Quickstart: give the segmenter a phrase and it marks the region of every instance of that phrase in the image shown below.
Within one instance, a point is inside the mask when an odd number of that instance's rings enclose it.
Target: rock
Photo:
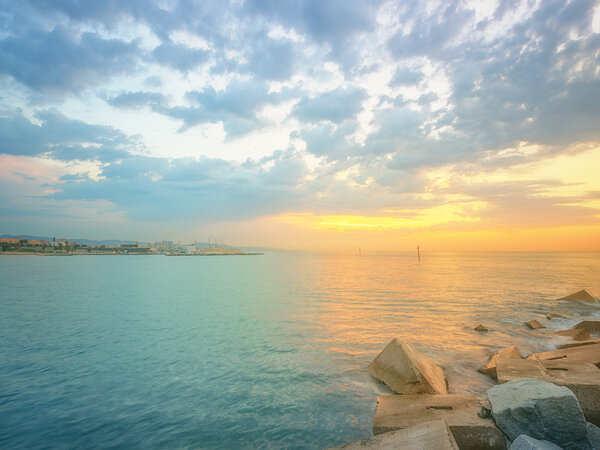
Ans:
[[[566,387],[571,390],[578,400],[581,408],[588,422],[591,422],[596,425],[600,425],[600,369],[592,364],[574,364],[559,360],[540,360],[546,371],[547,375],[547,380],[557,385]]]
[[[422,355],[407,344],[393,339],[367,368],[369,373],[383,382],[398,394],[447,394],[447,388],[445,376],[443,370],[430,359]]]
[[[588,431],[588,438],[590,441],[594,449],[600,449],[600,428],[594,424],[588,423],[587,427]]]
[[[486,332],[489,331],[488,328],[487,328],[481,324],[474,328],[474,331],[482,332]]]
[[[559,349],[555,350],[530,354],[527,359],[541,359],[545,360],[549,359],[556,360],[563,360],[571,362],[575,362],[575,361],[594,364],[596,365],[600,364],[600,344],[591,344],[589,345]]]
[[[501,349],[492,354],[488,363],[483,367],[479,369],[479,372],[484,373],[493,377],[496,378],[496,361],[501,358],[508,359],[523,359],[517,347],[510,347]]]
[[[487,419],[492,417],[491,413],[491,409],[490,409],[486,406],[482,406],[478,413],[478,417],[482,418],[483,419]]]
[[[587,330],[583,329],[572,329],[568,330],[564,330],[553,332],[551,334],[570,337],[574,340],[578,341],[582,341],[589,340],[590,336]]]
[[[600,344],[600,339],[590,339],[588,340],[575,342],[571,342],[558,345],[557,344],[557,348],[561,349],[575,347],[586,346],[584,345]]]
[[[539,322],[539,321],[534,319],[524,323],[531,329],[535,329],[544,328],[546,327]]]
[[[581,322],[572,328],[577,329],[584,329],[590,333],[600,333],[600,320],[587,320]]]
[[[510,447],[510,450],[563,450],[558,446],[550,441],[542,440],[538,440],[526,435],[522,434],[513,441]]]
[[[492,414],[497,425],[511,440],[515,440],[519,435],[524,434],[540,440],[547,440],[560,446],[576,449],[591,449],[587,440],[587,423],[575,395],[568,389],[545,381],[532,379],[522,379],[495,386],[488,391],[488,396],[492,409]]]
[[[569,317],[558,313],[551,313],[546,316],[546,318],[549,320],[551,320],[555,318],[567,318]]]
[[[498,362],[497,371],[497,379],[499,384],[501,384],[516,380],[532,378],[548,381],[546,371],[540,360],[534,359],[528,359],[526,360],[502,360]]]
[[[446,421],[458,445],[461,450],[490,449],[506,449],[506,444],[503,435],[495,426],[491,419],[481,418],[478,414],[481,410],[482,404],[475,396],[468,394],[451,394],[447,395],[390,395],[378,397],[373,429],[375,435],[398,429],[403,429],[420,423],[442,419]]]
[[[570,362],[562,360],[550,360],[528,359],[526,360],[503,360],[499,361],[497,369],[498,382],[501,384],[520,379],[533,378],[553,383],[557,385],[566,387],[574,393],[587,420],[596,424],[600,424],[600,369],[594,365],[580,362]]]
[[[595,300],[586,290],[582,290],[564,297],[558,299],[558,300],[577,301],[591,302],[595,302]]]
[[[366,449],[389,450],[428,450],[432,449],[449,450],[457,450],[459,449],[444,419],[434,421],[426,422],[403,429],[380,434],[369,438],[335,447],[333,449],[340,449],[355,450],[366,448]]]

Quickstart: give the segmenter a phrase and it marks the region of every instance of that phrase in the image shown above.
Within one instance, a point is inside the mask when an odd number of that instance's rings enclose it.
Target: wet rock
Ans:
[[[479,372],[484,373],[493,377],[496,378],[496,373],[497,359],[523,359],[517,347],[510,347],[501,349],[492,354],[488,363],[483,367],[479,369]]]
[[[366,369],[370,374],[383,382],[398,394],[447,394],[447,386],[443,369],[438,366],[429,358],[422,355],[406,343],[393,339]]]
[[[600,344],[600,339],[590,339],[588,340],[575,342],[571,342],[558,345],[557,346],[558,349],[570,348],[574,347],[578,347],[587,345]]]
[[[596,333],[600,333],[600,320],[587,320],[581,322],[572,328],[577,329],[583,329],[593,334]]]
[[[555,318],[567,318],[569,317],[558,313],[551,313],[546,316],[546,318],[549,320],[551,320]]]
[[[559,446],[549,441],[543,440],[538,440],[526,435],[522,434],[513,441],[510,447],[510,450],[563,450]]]
[[[594,449],[600,449],[600,428],[592,423],[588,423],[587,427],[588,431],[588,438],[590,441]]]
[[[529,359],[525,360],[503,360],[499,361],[497,369],[498,382],[501,384],[521,379],[533,378],[553,383],[559,386],[567,387],[577,398],[581,408],[587,420],[595,424],[600,424],[600,369],[594,365],[580,362],[572,362],[560,360],[550,360]]]
[[[592,364],[575,364],[558,360],[542,360],[541,362],[546,370],[547,376],[547,380],[557,385],[566,387],[571,390],[578,400],[581,408],[588,422],[591,422],[596,425],[600,425],[600,369]]]
[[[410,427],[373,436],[369,438],[335,447],[333,449],[344,449],[351,450],[366,449],[389,450],[427,450],[431,449],[450,450],[457,450],[459,449],[445,421],[443,420],[436,420],[415,425]]]
[[[486,332],[490,330],[481,324],[474,328],[474,331],[482,332]]]
[[[582,290],[564,297],[557,299],[560,300],[575,301],[594,302],[596,301],[586,290]]]
[[[539,321],[534,319],[524,323],[531,329],[535,329],[544,328],[546,327],[539,322]]]
[[[505,449],[506,445],[504,437],[490,418],[483,418],[478,415],[483,405],[475,396],[468,394],[450,394],[448,395],[391,395],[378,397],[373,429],[375,435],[398,429],[403,429],[424,422],[442,419],[446,421],[458,445],[461,450],[490,449]]]
[[[491,405],[494,419],[499,428],[513,441],[523,433],[536,439],[550,441],[564,448],[581,449],[591,449],[587,437],[587,423],[575,395],[568,389],[545,381],[532,379],[522,379],[495,386],[488,391],[488,397]]]
[[[587,330],[583,329],[572,329],[568,330],[564,330],[553,332],[551,334],[570,337],[574,340],[578,341],[582,341],[589,340],[590,336]]]
[[[600,364],[600,344],[591,344],[582,346],[567,348],[565,348],[549,351],[530,354],[527,359],[558,360],[562,360],[572,362],[580,362],[598,365]]]

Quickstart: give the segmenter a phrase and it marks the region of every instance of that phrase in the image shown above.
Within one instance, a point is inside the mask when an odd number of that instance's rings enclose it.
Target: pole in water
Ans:
[[[417,245],[418,259],[419,264],[421,260],[420,257],[420,247],[421,246]]]

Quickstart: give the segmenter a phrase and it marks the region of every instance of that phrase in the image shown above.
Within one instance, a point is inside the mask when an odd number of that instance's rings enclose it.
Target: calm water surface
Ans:
[[[514,344],[524,353],[553,348],[561,338],[547,336],[548,331],[570,327],[582,316],[600,316],[600,304],[559,303],[553,299],[583,288],[600,297],[600,253],[518,253],[424,254],[420,265],[413,254],[326,255],[271,252],[263,256],[242,257],[86,256],[62,257],[0,256],[0,448],[320,448],[370,436],[376,396],[389,391],[366,373],[365,368],[393,336],[409,342],[446,368],[451,392],[471,392],[481,396],[493,383],[476,371],[491,350]],[[526,329],[521,322],[536,318],[550,328],[536,332]],[[550,312],[568,313],[574,318],[548,321],[543,317]],[[492,331],[480,335],[471,329],[481,322]]]

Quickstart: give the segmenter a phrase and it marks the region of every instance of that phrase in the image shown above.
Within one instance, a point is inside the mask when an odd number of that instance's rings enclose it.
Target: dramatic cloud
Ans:
[[[76,209],[138,223],[169,220],[173,224],[284,217],[295,218],[280,223],[312,223],[331,216],[374,218],[356,222],[370,224],[377,217],[392,227],[421,221],[423,228],[568,226],[598,224],[598,183],[589,173],[569,180],[556,168],[564,156],[578,170],[600,159],[600,101],[600,8],[594,0],[466,2],[443,3],[437,6],[416,1],[204,1],[178,0],[168,1],[94,2],[29,0],[2,3],[0,42],[0,156],[7,166],[0,174],[1,187],[17,193],[5,209],[3,223],[25,215],[78,217]],[[449,219],[429,220],[434,213]],[[42,199],[53,207],[40,207]]]
[[[51,93],[76,92],[90,86],[96,86],[111,76],[135,69],[137,54],[137,44],[114,39],[104,39],[96,33],[87,32],[79,33],[58,25],[48,32],[32,28],[20,35],[10,35],[0,41],[0,72],[7,74],[34,90]]]
[[[37,112],[36,118],[42,124],[36,125],[21,115],[16,114],[11,117],[0,117],[0,153],[12,155],[37,156],[45,154],[49,157],[66,161],[77,160],[96,160],[108,162],[125,157],[136,148],[135,141],[121,132],[111,127],[91,125],[75,120],[71,120],[54,110]]]

